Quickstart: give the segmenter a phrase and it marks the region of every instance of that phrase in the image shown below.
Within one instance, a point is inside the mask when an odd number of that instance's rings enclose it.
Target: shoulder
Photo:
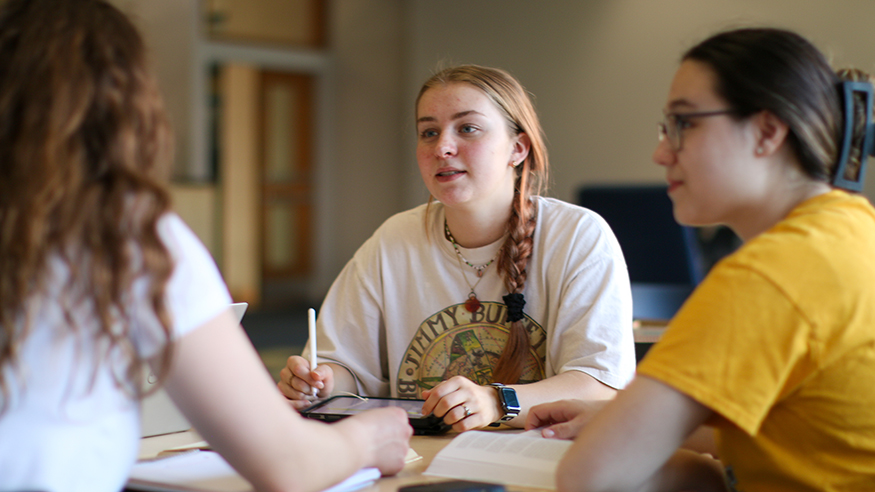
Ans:
[[[431,205],[425,204],[394,214],[381,224],[374,234],[376,236],[394,235],[398,232],[410,231],[415,228],[421,231],[425,226],[425,221],[427,210],[430,218],[442,207],[438,202],[433,202]]]
[[[875,212],[865,199],[840,192],[832,192],[801,203],[783,220],[767,231],[744,244],[740,249],[717,264],[714,270],[723,274],[726,281],[736,285],[745,280],[749,282],[767,281],[784,295],[793,300],[803,309],[813,306],[823,306],[831,300],[837,302],[850,301],[854,296],[875,294],[875,288],[870,279],[875,277],[875,224]]]
[[[165,287],[165,294],[177,336],[203,325],[231,304],[231,297],[215,262],[211,254],[188,225],[175,212],[168,212],[159,219],[157,226],[159,236],[169,251],[174,263],[173,272]]]
[[[568,226],[575,226],[585,228],[594,228],[598,230],[605,230],[610,231],[610,228],[601,216],[589,209],[567,202],[554,198],[537,196],[532,198],[538,205],[539,223],[549,226],[557,225]]]
[[[201,271],[218,269],[213,254],[190,227],[177,213],[170,211],[161,216],[157,223],[158,236],[168,250],[176,268],[184,267]]]
[[[187,280],[196,279],[219,284],[224,288],[224,284],[215,261],[211,253],[187,224],[175,212],[168,212],[159,219],[157,226],[158,234],[168,251],[174,263],[174,274],[171,278],[171,285],[181,278]]]
[[[163,214],[158,220],[157,226],[160,234],[170,236],[194,234],[190,228],[176,212],[170,211]]]
[[[784,219],[767,231],[751,240],[733,256],[734,260],[766,265],[773,265],[777,268],[796,270],[802,257],[826,264],[842,264],[847,257],[864,251],[871,252],[875,247],[875,210],[864,198],[837,191],[811,199],[799,205]]]
[[[430,205],[424,204],[396,214],[384,221],[356,252],[356,257],[379,255],[393,249],[414,247],[426,240],[426,216],[430,225],[436,220],[436,216],[441,215],[442,208],[440,204],[436,202]]]
[[[206,250],[205,246],[187,224],[183,221],[179,215],[174,212],[167,212],[158,219],[157,226],[157,231],[159,236],[173,257],[179,257],[188,251],[197,250]]]
[[[590,248],[607,248],[613,253],[618,253],[620,250],[614,234],[607,222],[599,215],[593,211],[558,199],[538,196],[532,198],[538,203],[538,223],[536,227],[540,234],[543,241],[568,241],[575,242],[579,246],[588,244]]]

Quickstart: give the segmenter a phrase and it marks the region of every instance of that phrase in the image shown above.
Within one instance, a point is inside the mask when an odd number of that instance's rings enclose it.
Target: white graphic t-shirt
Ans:
[[[495,261],[486,268],[482,277],[466,263],[483,266],[496,256],[504,240],[476,249],[460,248],[463,262],[444,235],[444,208],[437,202],[391,216],[359,249],[334,282],[320,310],[317,323],[319,360],[335,362],[349,369],[357,380],[361,395],[421,398],[421,392],[454,375],[463,375],[480,384],[491,382],[492,372],[507,339],[509,327],[503,296],[508,294]],[[529,335],[530,353],[520,383],[537,381],[570,370],[582,371],[611,387],[622,388],[631,380],[635,369],[631,297],[628,274],[620,247],[606,223],[594,212],[551,198],[535,197],[539,208],[532,255],[528,263],[523,324]],[[472,313],[465,305],[472,289],[480,303]]]
[[[503,303],[489,301],[483,303],[480,309],[472,313],[466,309],[464,303],[448,307],[425,320],[414,335],[398,369],[396,392],[398,397],[421,398],[421,390],[432,388],[439,383],[459,374],[481,385],[492,383],[493,370],[508,339],[509,325],[506,321],[507,309]],[[529,356],[519,381],[520,384],[535,382],[545,378],[546,349],[546,331],[527,315],[522,321],[530,340]]]

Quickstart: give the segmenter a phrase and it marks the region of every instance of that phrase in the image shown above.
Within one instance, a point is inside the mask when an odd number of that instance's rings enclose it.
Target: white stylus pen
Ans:
[[[309,355],[310,359],[310,370],[313,371],[317,368],[317,353],[316,330],[316,317],[315,309],[309,307],[308,312],[308,325],[310,344],[310,351]],[[317,396],[318,389],[313,386],[312,391],[313,396]]]

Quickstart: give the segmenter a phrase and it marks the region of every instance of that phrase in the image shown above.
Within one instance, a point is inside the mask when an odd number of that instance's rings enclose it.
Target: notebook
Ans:
[[[146,437],[183,431],[191,428],[190,424],[163,389],[159,389],[144,399],[141,403],[141,437]],[[241,321],[248,306],[248,303],[233,303],[231,307],[239,323]],[[145,386],[148,391],[155,383],[155,377],[153,373],[149,372]]]

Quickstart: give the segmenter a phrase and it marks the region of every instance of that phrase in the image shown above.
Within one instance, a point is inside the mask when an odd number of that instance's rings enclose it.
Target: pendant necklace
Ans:
[[[482,265],[474,265],[463,257],[454,237],[452,236],[445,219],[445,238],[450,241],[454,248],[463,278],[470,289],[470,293],[468,295],[468,299],[465,303],[465,309],[474,314],[481,306],[481,302],[476,297],[475,289],[482,279],[487,268],[495,261],[497,255],[488,262]],[[478,278],[476,282],[472,285],[467,279],[464,268],[462,265],[462,261],[474,270]]]

